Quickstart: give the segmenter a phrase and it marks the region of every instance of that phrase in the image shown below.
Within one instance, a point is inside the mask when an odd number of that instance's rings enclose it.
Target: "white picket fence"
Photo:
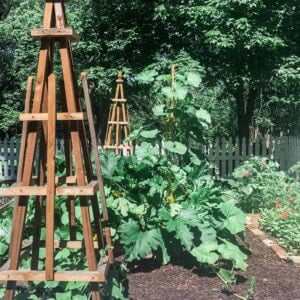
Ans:
[[[192,148],[199,149],[206,156],[212,167],[211,172],[212,175],[217,178],[230,176],[235,168],[237,166],[251,157],[256,156],[266,157],[271,160],[278,162],[281,170],[286,171],[293,165],[299,161],[300,161],[300,138],[298,137],[289,136],[273,137],[268,135],[261,139],[249,142],[244,138],[240,139],[238,138],[232,139],[218,138],[213,141],[210,141],[206,146],[199,144],[191,145]]]
[[[278,162],[282,170],[287,170],[294,164],[300,160],[300,138],[298,137],[285,136],[277,137],[266,136],[262,139],[248,143],[245,138],[240,140],[239,138],[233,139],[217,138],[216,140],[208,142],[207,145],[195,144],[190,145],[191,148],[198,149],[205,155],[212,166],[211,170],[211,174],[217,178],[230,176],[233,172],[234,168],[252,156],[262,156]],[[20,139],[16,138],[0,140],[0,179],[6,181],[16,179],[17,168],[20,145]],[[56,151],[57,154],[64,154],[64,140],[57,140]],[[36,167],[34,165],[34,174],[37,175]]]

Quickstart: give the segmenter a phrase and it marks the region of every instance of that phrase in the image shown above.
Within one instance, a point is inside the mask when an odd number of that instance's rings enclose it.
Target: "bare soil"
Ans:
[[[170,264],[165,266],[161,266],[153,259],[145,259],[133,265],[129,265],[130,270],[128,274],[129,294],[130,299],[135,300],[144,300],[149,299],[153,300],[190,299],[219,299],[239,299],[234,294],[246,297],[250,277],[254,276],[256,281],[254,289],[254,299],[269,300],[300,300],[300,267],[292,263],[280,259],[266,246],[255,236],[247,230],[246,235],[251,251],[249,255],[247,271],[238,273],[238,280],[237,284],[230,287],[231,292],[228,292],[219,278],[207,270],[200,270],[195,268],[193,263],[190,258],[183,258],[176,260]]]

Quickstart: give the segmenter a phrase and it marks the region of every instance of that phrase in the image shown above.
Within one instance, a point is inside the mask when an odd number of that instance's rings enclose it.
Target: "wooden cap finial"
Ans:
[[[118,77],[116,81],[118,83],[123,83],[123,76],[122,71],[118,71],[118,76],[117,74]]]

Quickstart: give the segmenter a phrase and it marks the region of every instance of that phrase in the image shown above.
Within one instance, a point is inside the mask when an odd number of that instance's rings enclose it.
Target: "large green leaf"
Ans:
[[[196,87],[200,87],[199,86],[201,82],[201,78],[200,78],[199,74],[191,72],[190,72],[186,74],[187,78],[187,83],[192,86]]]
[[[192,208],[190,208],[192,207],[180,210],[176,218],[177,222],[180,223],[186,224],[190,226],[195,227],[199,225],[199,220],[197,212]]]
[[[228,229],[232,234],[237,234],[235,233],[241,232],[245,230],[245,214],[239,209],[229,202],[224,202],[219,205],[221,211],[226,218],[224,221],[224,227]]]
[[[163,88],[162,89],[162,94],[166,96],[167,98],[171,98],[174,97],[174,93],[172,89],[170,88],[172,87],[165,87]]]
[[[116,210],[120,212],[120,213],[123,217],[127,217],[128,215],[129,210],[134,208],[137,205],[133,203],[131,203],[128,199],[121,197],[120,198],[114,199],[112,205]]]
[[[140,128],[135,130],[130,133],[124,140],[124,142],[127,142],[138,139],[140,136],[141,132],[143,128],[143,127]]]
[[[155,105],[152,109],[154,115],[158,117],[161,116],[165,116],[166,114],[165,109],[165,105],[163,104],[158,104],[160,105]]]
[[[153,82],[155,77],[158,75],[157,71],[153,70],[148,70],[144,71],[136,76],[136,80],[140,81],[142,83],[147,84]]]
[[[155,129],[154,130],[150,130],[146,131],[147,130],[141,131],[140,135],[142,136],[142,137],[151,139],[155,137],[156,137],[159,132],[159,130]]]
[[[193,164],[199,166],[202,164],[202,161],[198,158],[196,154],[190,150],[188,150],[188,151],[190,155],[190,159]]]
[[[247,263],[244,261],[247,259],[247,255],[242,252],[239,248],[239,247],[223,239],[221,239],[223,242],[223,244],[219,245],[218,250],[219,253],[226,259],[233,261],[233,265],[234,267],[239,269],[246,270],[247,266]]]
[[[56,300],[67,300],[72,299],[72,295],[71,291],[66,291],[68,292],[64,292],[60,293],[58,292],[54,295],[56,296]]]
[[[179,239],[184,247],[188,250],[190,250],[193,245],[193,241],[194,237],[193,233],[191,232],[187,225],[183,224],[182,224],[176,228],[176,233],[175,237]]]
[[[187,147],[183,144],[179,142],[166,141],[165,143],[164,141],[164,148],[169,151],[175,153],[182,155],[186,153],[187,149]]]
[[[188,93],[188,92],[187,88],[181,85],[175,83],[174,87],[175,95],[176,99],[180,100],[184,100],[186,97]]]
[[[218,248],[218,244],[215,240],[213,241],[207,241],[203,243],[199,246],[194,248],[191,250],[191,254],[196,257],[197,260],[202,263],[206,263],[212,265],[216,263],[219,258],[219,255],[215,252]]]
[[[161,245],[162,241],[162,237],[159,229],[153,229],[145,231],[141,231],[139,226],[137,222],[130,219],[127,223],[122,224],[119,228],[121,239],[121,243],[123,243],[126,251],[127,260],[131,261],[135,259],[143,258],[153,250],[157,250],[157,248]]]
[[[172,219],[172,217],[169,211],[165,208],[161,208],[160,210],[159,208],[158,214],[161,219],[165,221],[173,220]]]
[[[140,146],[136,147],[136,151],[135,153],[138,160],[141,160],[146,157],[151,157],[157,155],[159,152],[157,148],[153,146],[149,143],[145,142],[143,142]]]
[[[200,109],[196,111],[196,116],[199,120],[203,120],[204,121],[208,124],[211,124],[211,117],[208,111],[205,110],[200,108]]]

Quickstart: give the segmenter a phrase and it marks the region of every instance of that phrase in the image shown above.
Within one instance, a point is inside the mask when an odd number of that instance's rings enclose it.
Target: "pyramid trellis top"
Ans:
[[[60,1],[53,0],[51,1],[46,0],[45,7],[45,11],[43,24],[43,28],[37,28],[31,30],[31,36],[35,38],[40,39],[44,37],[56,39],[54,38],[61,38],[63,37],[68,38],[72,41],[79,41],[79,37],[73,28],[67,27],[67,23],[65,13],[64,7],[63,6],[65,1],[62,0]]]
[[[116,82],[117,83],[116,87],[115,96],[112,100],[112,105],[111,103],[109,114],[106,134],[104,146],[104,149],[114,150],[116,154],[121,154],[128,155],[132,154],[132,145],[128,142],[124,142],[124,139],[126,139],[130,133],[130,127],[128,110],[127,103],[126,98],[125,100],[123,82],[124,84],[123,76],[121,71],[119,71],[118,76]]]

